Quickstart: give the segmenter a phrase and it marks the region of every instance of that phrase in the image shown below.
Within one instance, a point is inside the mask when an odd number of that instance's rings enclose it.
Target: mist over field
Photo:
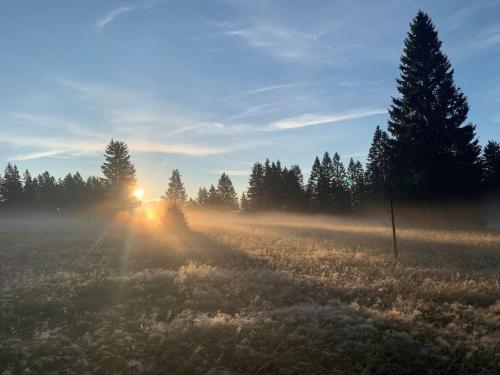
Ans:
[[[0,282],[2,299],[0,305],[0,362],[5,370],[16,374],[28,368],[35,373],[63,372],[76,373],[161,373],[166,369],[173,373],[416,373],[495,373],[499,371],[500,257],[500,234],[493,232],[404,228],[399,231],[401,255],[397,262],[393,260],[391,227],[371,220],[360,221],[321,216],[276,213],[249,215],[216,211],[188,211],[189,229],[175,230],[163,227],[158,221],[158,207],[150,204],[109,218],[84,215],[20,215],[1,219]]]

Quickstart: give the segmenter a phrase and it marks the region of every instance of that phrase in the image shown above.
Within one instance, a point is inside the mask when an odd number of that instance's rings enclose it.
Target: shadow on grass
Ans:
[[[491,352],[477,353],[466,362],[467,346],[462,343],[447,343],[439,339],[439,331],[421,327],[415,323],[383,318],[349,305],[349,290],[335,285],[329,286],[291,272],[277,270],[265,260],[250,254],[237,246],[229,246],[202,232],[188,230],[154,238],[135,233],[130,237],[121,231],[104,240],[84,261],[110,270],[103,273],[94,273],[85,266],[86,272],[59,276],[26,290],[12,291],[1,300],[1,315],[5,328],[0,331],[2,343],[17,333],[24,340],[9,342],[0,348],[0,361],[6,369],[22,370],[23,362],[39,372],[72,368],[79,371],[95,371],[109,373],[138,373],[141,367],[129,367],[132,360],[141,363],[142,372],[157,373],[225,373],[366,373],[375,374],[452,373],[469,373],[480,370],[492,373],[500,370]],[[48,329],[58,329],[65,338],[60,341],[41,340],[33,334],[44,323]],[[80,352],[62,357],[57,356],[60,346],[69,342],[79,346]],[[51,356],[51,361],[43,361],[41,356]],[[30,356],[16,355],[21,349]],[[324,236],[336,236],[328,231]]]

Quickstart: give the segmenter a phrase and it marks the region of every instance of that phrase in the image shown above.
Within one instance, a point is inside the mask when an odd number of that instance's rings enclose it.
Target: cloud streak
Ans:
[[[118,8],[113,9],[101,18],[97,20],[96,25],[96,29],[102,29],[114,21],[118,16],[123,15],[132,11],[140,9],[144,9],[149,8],[165,0],[144,0],[141,4],[137,4],[117,7]]]
[[[321,40],[325,33],[308,33],[283,26],[264,24],[243,28],[227,23],[221,23],[216,26],[222,29],[223,34],[232,37],[241,39],[245,41],[251,46],[262,50],[273,56],[286,60],[290,60],[305,63],[323,60],[321,51],[325,48]]]
[[[110,23],[118,16],[129,12],[136,8],[136,6],[123,6],[114,9],[108,13],[102,18],[97,21],[96,26],[96,27],[100,29],[104,27]]]
[[[271,123],[265,130],[284,130],[293,129],[311,126],[329,124],[349,120],[367,117],[377,115],[384,114],[388,111],[381,109],[357,110],[350,113],[337,115],[309,114],[305,114],[276,121]]]
[[[65,153],[65,151],[63,150],[47,150],[49,151],[31,152],[33,153],[21,154],[15,155],[8,158],[9,161],[23,161],[36,159],[48,157],[55,156]]]
[[[306,83],[302,83],[298,82],[300,83],[292,83],[273,85],[259,88],[247,91],[246,93],[249,94],[255,94],[279,90],[302,87],[307,85]]]

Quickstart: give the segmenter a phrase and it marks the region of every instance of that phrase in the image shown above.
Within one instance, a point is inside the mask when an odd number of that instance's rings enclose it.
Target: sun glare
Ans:
[[[142,200],[144,196],[144,189],[140,188],[136,188],[133,194],[137,200]]]

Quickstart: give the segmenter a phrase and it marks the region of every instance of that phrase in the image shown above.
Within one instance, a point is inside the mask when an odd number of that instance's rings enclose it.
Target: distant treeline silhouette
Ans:
[[[328,154],[314,160],[309,178],[306,183],[299,166],[283,167],[279,161],[256,162],[251,169],[248,190],[241,197],[240,208],[248,211],[271,210],[307,211],[325,213],[360,212],[372,203],[383,203],[390,199],[403,203],[413,203],[429,205],[477,200],[485,196],[498,198],[500,194],[500,144],[490,140],[482,151],[475,134],[475,125],[466,122],[469,109],[467,99],[454,82],[454,72],[448,59],[441,49],[441,43],[434,25],[426,13],[419,11],[411,23],[400,65],[401,76],[397,81],[398,97],[392,99],[387,130],[376,127],[364,171],[362,163],[351,158],[346,170],[338,153]],[[136,185],[135,167],[131,162],[127,145],[123,142],[111,140],[105,151],[105,161],[101,167],[104,177],[89,177],[85,182],[78,172],[57,180],[47,172],[33,178],[27,170],[22,179],[16,166],[9,162],[0,181],[0,207],[16,207],[75,208],[110,201],[122,206],[136,204],[130,190]],[[174,169],[164,199],[193,206],[238,209],[238,201],[236,193],[228,174],[223,173],[216,187],[200,188],[197,199],[188,201],[179,171]]]

